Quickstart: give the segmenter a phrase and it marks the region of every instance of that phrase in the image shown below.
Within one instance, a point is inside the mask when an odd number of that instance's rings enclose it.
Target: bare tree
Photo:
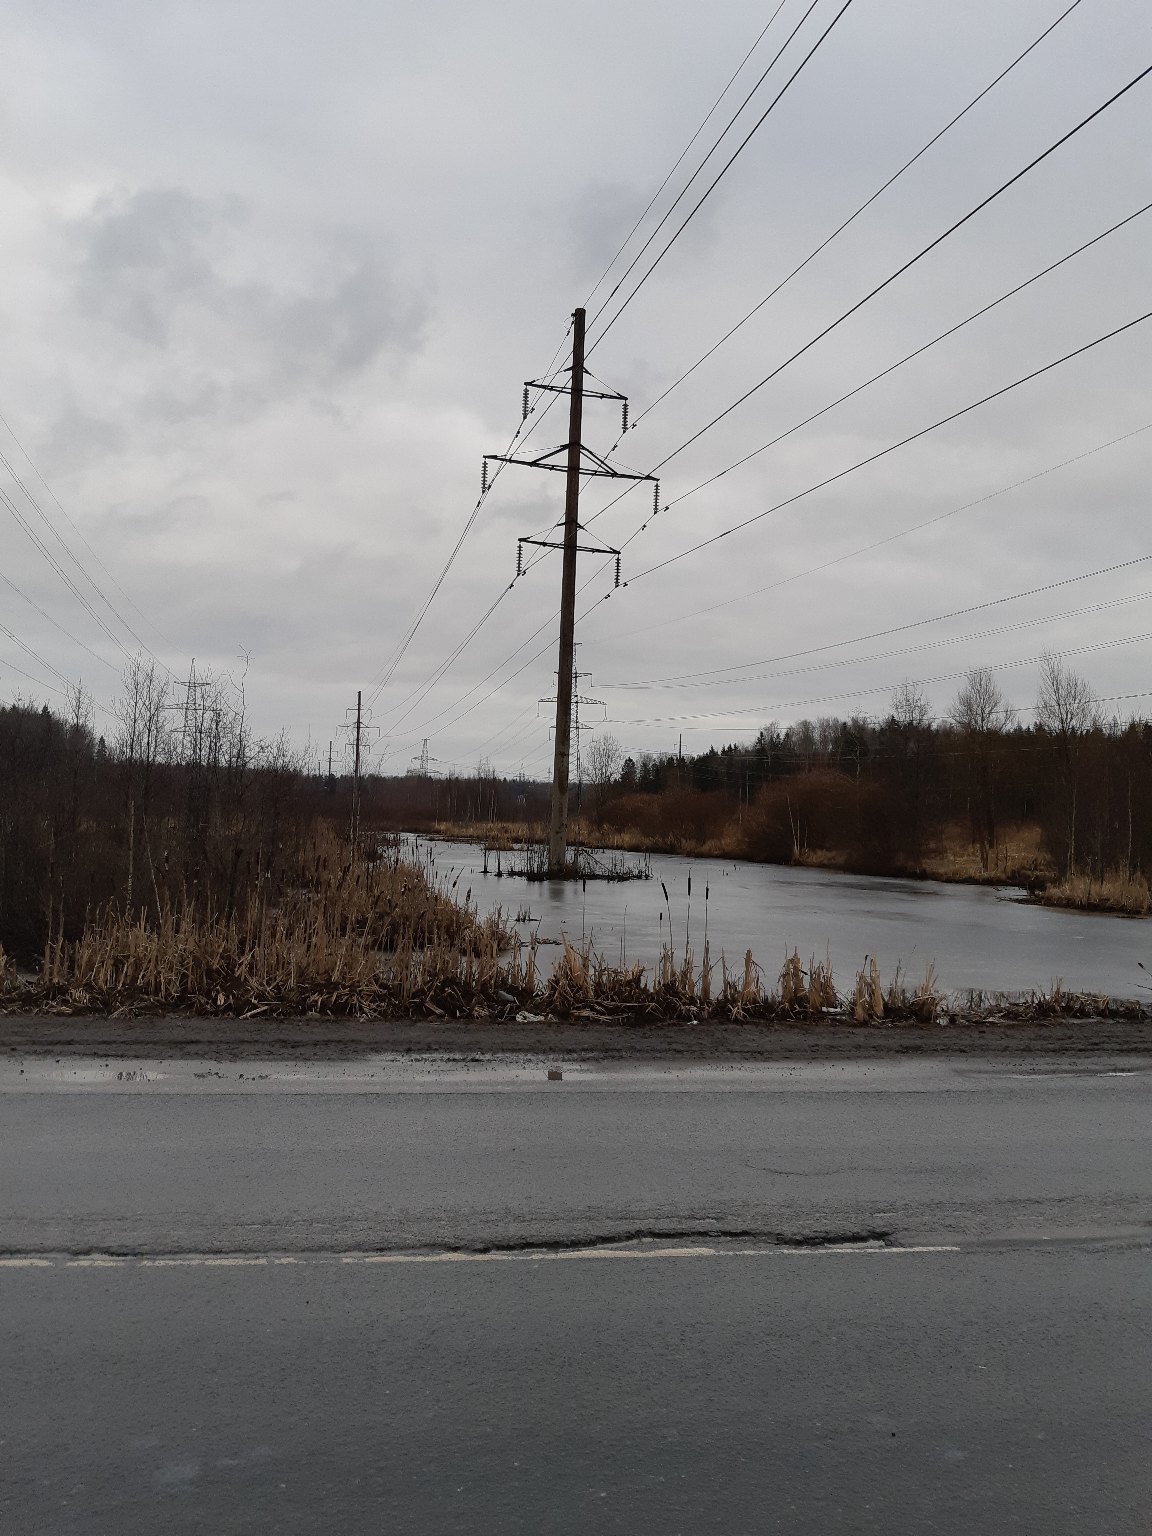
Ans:
[[[931,722],[931,709],[927,698],[921,685],[913,680],[906,680],[894,687],[891,698],[892,718],[896,725],[904,729],[923,728]]]
[[[138,655],[129,660],[123,674],[123,693],[114,703],[113,708],[119,727],[116,739],[117,755],[133,770],[138,769],[142,782],[147,783],[153,768],[167,757],[171,746],[171,733],[167,713],[170,703],[169,681],[160,675],[154,660]],[[130,773],[130,782],[134,782],[134,775]]]
[[[932,723],[931,709],[921,684],[906,679],[893,689],[890,721],[899,755],[898,773],[901,784],[900,820],[902,825],[902,838],[909,860],[918,861],[921,855],[924,827],[924,802],[927,778],[927,759],[931,753]]]
[[[1090,686],[1083,677],[1065,666],[1061,658],[1047,651],[1041,658],[1041,675],[1036,707],[1037,723],[1066,746],[1075,738],[1092,729],[1099,722]]]
[[[974,667],[969,670],[949,712],[951,721],[964,736],[967,749],[968,805],[971,839],[978,846],[982,871],[988,871],[990,850],[995,848],[997,835],[996,786],[998,775],[1000,737],[1014,724],[1015,712],[1005,701],[990,667]]]
[[[623,751],[617,739],[610,734],[605,733],[593,737],[587,749],[582,755],[588,781],[593,791],[594,807],[597,815],[601,814],[607,802],[623,757]]]
[[[961,730],[981,735],[1009,730],[1015,722],[1015,711],[1005,700],[990,667],[974,667],[969,670],[949,712],[950,719]]]
[[[1090,686],[1084,678],[1065,666],[1060,657],[1046,651],[1041,660],[1041,673],[1036,708],[1036,719],[1039,727],[1050,734],[1058,744],[1061,769],[1060,797],[1063,803],[1061,832],[1065,873],[1071,875],[1076,871],[1078,819],[1081,771],[1079,747],[1080,739],[1099,724]]]
[[[786,739],[791,750],[802,760],[805,772],[809,771],[812,765],[812,758],[817,746],[817,736],[813,722],[805,718],[788,728]]]
[[[116,741],[116,752],[125,767],[128,832],[126,900],[130,909],[134,899],[138,812],[145,829],[155,767],[171,754],[171,729],[167,714],[170,703],[169,682],[159,674],[155,660],[138,654],[129,660],[123,675],[124,693],[112,705],[119,725]]]

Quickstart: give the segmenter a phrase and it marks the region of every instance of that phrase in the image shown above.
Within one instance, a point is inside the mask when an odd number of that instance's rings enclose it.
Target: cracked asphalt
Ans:
[[[1139,1057],[690,1067],[618,1065],[529,1056],[467,1061],[390,1056],[312,1064],[12,1057],[0,1063],[0,1530],[23,1532],[652,1532],[1145,1532],[1152,1483],[1152,1075]]]

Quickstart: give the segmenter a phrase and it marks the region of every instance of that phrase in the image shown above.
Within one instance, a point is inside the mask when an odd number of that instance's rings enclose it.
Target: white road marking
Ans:
[[[704,1257],[720,1257],[723,1251],[708,1247],[696,1246],[649,1249],[615,1249],[598,1247],[582,1249],[494,1251],[490,1252],[450,1252],[426,1254],[395,1253],[381,1254],[349,1254],[341,1257],[344,1264],[409,1264],[547,1261],[589,1259],[638,1259]]]
[[[267,1255],[226,1255],[142,1257],[136,1261],[143,1267],[240,1267],[263,1266],[270,1262]]]

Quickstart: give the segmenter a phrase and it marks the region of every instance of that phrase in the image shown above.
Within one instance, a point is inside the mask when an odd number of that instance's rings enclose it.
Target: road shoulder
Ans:
[[[97,1016],[12,1014],[0,1017],[0,1055],[42,1057],[154,1057],[223,1060],[346,1060],[384,1053],[475,1057],[525,1055],[592,1061],[804,1061],[934,1057],[1081,1057],[1116,1056],[1152,1058],[1152,1021],[1124,1019],[1058,1019],[1040,1022],[957,1021],[931,1025],[871,1024],[602,1023],[594,1021],[534,1021],[530,1022],[324,1019],[316,1018],[239,1019],[180,1016],[128,1018]]]

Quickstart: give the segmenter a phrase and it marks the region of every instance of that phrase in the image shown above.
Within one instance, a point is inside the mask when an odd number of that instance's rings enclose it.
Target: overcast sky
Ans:
[[[10,0],[0,19],[2,167],[0,410],[36,469],[0,424],[0,449],[38,506],[0,464],[0,486],[129,651],[141,640],[178,676],[205,666],[242,675],[254,725],[326,751],[359,687],[372,694],[475,508],[482,454],[504,451],[519,421],[522,384],[556,359],[568,325],[774,10],[764,2],[329,0]],[[603,544],[624,547],[622,591],[594,555],[581,556],[580,659],[592,719],[636,753],[749,739],[766,720],[884,711],[894,682],[918,678],[943,712],[966,666],[993,664],[1010,701],[1031,703],[1042,650],[1064,651],[1102,698],[1152,689],[1152,555],[1147,496],[1152,450],[1151,321],[700,552],[645,576],[646,569],[788,498],[1152,309],[1150,212],[742,467],[667,509],[637,538],[653,496],[641,485],[589,528]],[[639,414],[1057,18],[1068,0],[854,0],[588,362]],[[646,472],[1152,62],[1152,9],[1145,0],[1084,0],[1027,59],[618,445],[617,462]],[[662,470],[661,504],[678,498],[1152,200],[1151,76]],[[546,773],[560,560],[551,555],[517,584],[430,692],[422,690],[515,575],[517,536],[543,532],[562,514],[563,478],[512,467],[498,479],[423,623],[374,707],[382,766],[402,772],[427,738],[438,763]],[[44,685],[80,678],[107,707],[124,657],[1,504],[0,620],[37,658],[0,631],[0,698],[61,699]],[[592,340],[842,5],[820,1],[591,336]],[[591,314],[803,15],[809,0],[788,0],[593,303]],[[606,453],[620,434],[616,406],[588,403],[585,441]],[[533,418],[532,449],[565,441],[564,405]],[[113,603],[115,618],[60,549],[57,533]],[[585,522],[620,491],[597,483],[584,496]],[[1060,581],[1055,589],[956,617],[940,616]],[[1149,712],[1152,698],[1106,706]]]

